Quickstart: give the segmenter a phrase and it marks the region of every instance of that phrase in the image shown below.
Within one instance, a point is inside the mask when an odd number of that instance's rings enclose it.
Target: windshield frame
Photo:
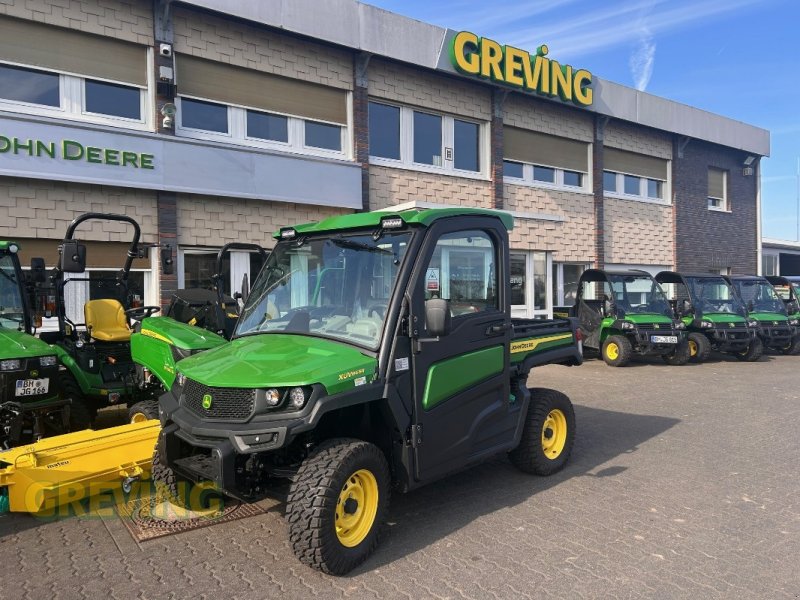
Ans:
[[[403,286],[407,285],[407,266],[419,235],[417,228],[405,228],[397,230],[380,231],[380,237],[374,229],[354,229],[325,231],[301,236],[292,240],[280,240],[271,251],[253,283],[248,299],[241,311],[230,341],[263,334],[297,335],[322,339],[353,346],[361,351],[376,353],[380,350],[388,327],[394,322],[390,314],[398,295],[402,295]],[[240,333],[240,327],[244,319],[248,317],[245,309],[255,307],[257,303],[250,304],[250,300],[262,285],[262,279],[269,277],[269,272],[275,269],[278,259],[283,257],[285,248],[298,248],[311,243],[329,241],[335,246],[352,251],[379,255],[394,254],[377,246],[387,237],[405,235],[405,248],[396,267],[396,274],[387,298],[386,309],[374,345],[347,337],[340,337],[313,331],[287,331],[283,329],[251,330]],[[354,239],[352,245],[346,243],[353,238],[370,238],[374,242],[376,249],[358,248],[362,241]],[[269,289],[274,289],[278,281],[272,281]],[[292,273],[290,272],[280,276],[284,278]],[[283,271],[282,267],[277,267],[278,271]],[[337,241],[345,241],[341,245]]]
[[[652,275],[645,273],[634,272],[629,274],[615,273],[610,273],[606,275],[614,303],[618,306],[617,310],[623,311],[621,316],[634,315],[655,315],[664,316],[674,320],[675,317],[674,312],[664,291]],[[614,284],[622,284],[623,288],[623,292],[626,297],[631,293],[641,293],[628,291],[628,282],[624,281],[628,278],[635,278],[636,280],[649,281],[651,284],[650,290],[645,293],[657,293],[661,302],[663,302],[664,310],[659,311],[655,310],[648,310],[644,311],[634,310],[628,310],[619,307],[619,303],[616,297],[616,292],[614,289]]]
[[[747,316],[747,309],[735,286],[720,275],[708,274],[710,275],[686,276],[683,278],[691,300],[692,306],[703,314],[734,314],[746,318]],[[706,311],[701,308],[699,300],[709,301],[711,299],[703,299],[698,296],[695,290],[695,286],[703,280],[712,280],[726,286],[729,292],[730,300],[720,300],[720,302],[731,302],[734,306],[735,310],[733,312],[719,311]]]
[[[5,267],[4,263],[8,262],[8,269],[4,268],[0,276],[0,291],[7,290],[14,290],[19,304],[13,308],[19,308],[22,316],[22,321],[12,321],[17,324],[17,329],[30,334],[30,318],[25,291],[25,280],[18,261],[13,253],[4,252],[0,254],[0,266]],[[4,319],[0,318],[0,328],[11,329],[14,328],[5,326],[2,321],[11,321],[10,319]],[[3,302],[3,297],[0,293],[0,306]],[[5,276],[13,276],[13,281]]]

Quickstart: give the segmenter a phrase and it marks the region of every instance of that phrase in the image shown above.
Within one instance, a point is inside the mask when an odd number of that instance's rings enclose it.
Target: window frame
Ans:
[[[378,98],[369,98],[368,103],[394,107],[400,109],[399,121],[400,127],[399,150],[400,158],[396,159],[377,156],[370,154],[369,159],[370,164],[374,165],[475,179],[489,180],[489,147],[488,122],[466,116],[446,113],[432,109],[407,105]],[[440,117],[442,121],[442,166],[414,162],[414,112]],[[478,125],[478,159],[479,171],[474,171],[455,168],[455,120]],[[447,149],[452,149],[452,158],[447,159]]]
[[[577,171],[573,169],[565,169],[550,165],[528,163],[526,162],[504,158],[503,163],[509,162],[523,165],[523,178],[506,175],[504,167],[503,176],[504,183],[554,190],[576,193],[592,194],[591,181],[591,172]],[[536,167],[555,170],[554,182],[550,183],[545,181],[534,179],[534,171]],[[564,172],[577,173],[581,175],[582,182],[581,186],[573,186],[564,183]]]
[[[615,171],[604,169],[603,174],[604,181],[603,188],[603,193],[605,197],[620,199],[632,200],[656,204],[671,205],[671,201],[669,200],[671,187],[669,179],[663,180],[633,173]],[[631,177],[638,178],[639,182],[639,194],[629,194],[624,191],[625,177]],[[649,196],[648,191],[648,181],[660,182],[662,197],[660,198]],[[616,177],[616,191],[610,191],[605,189],[605,174],[614,174]],[[668,165],[667,176],[670,172]]]
[[[729,171],[717,167],[709,166],[708,171],[713,169],[721,172],[723,176],[723,196],[720,198],[714,197],[707,193],[707,208],[711,211],[728,213],[731,212],[728,200],[728,187]],[[720,206],[712,206],[711,201],[716,200],[720,201]]]

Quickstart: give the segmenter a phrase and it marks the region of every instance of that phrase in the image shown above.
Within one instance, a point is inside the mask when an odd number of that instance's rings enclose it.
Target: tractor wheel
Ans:
[[[688,342],[690,354],[690,361],[696,363],[701,363],[706,361],[709,357],[711,353],[711,345],[707,337],[701,333],[693,332],[688,335]]]
[[[390,475],[388,465],[382,452],[374,445],[357,439],[338,438],[325,441],[304,460],[291,486],[287,502],[287,516],[290,540],[295,554],[301,562],[329,574],[344,575],[363,562],[377,546],[381,530],[388,511],[390,488]]]
[[[63,398],[70,399],[71,403],[69,409],[69,430],[73,432],[80,431],[91,428],[93,422],[96,416],[96,410],[91,409],[82,393],[79,384],[71,375],[67,373],[62,376],[60,380],[61,393]]]
[[[630,341],[627,337],[619,335],[613,335],[606,338],[602,345],[601,354],[603,359],[609,366],[620,367],[625,366],[631,359],[633,352],[632,346]]]
[[[750,345],[746,351],[734,354],[739,360],[747,362],[755,362],[759,360],[763,354],[764,350],[763,342],[758,336],[751,341]]]
[[[154,400],[144,400],[146,401],[141,401],[131,406],[128,411],[129,423],[137,423],[149,420],[159,419],[158,401]]]
[[[524,472],[539,475],[550,475],[564,467],[570,456],[575,439],[576,425],[574,410],[570,399],[563,393],[553,390],[541,388],[530,389],[531,399],[519,445],[509,453],[510,460],[516,467]]]
[[[675,349],[669,354],[661,355],[664,362],[671,366],[681,366],[687,364],[690,359],[690,348],[688,340],[676,345]]]
[[[800,354],[800,333],[793,338],[791,343],[785,348],[781,350],[782,354],[787,355],[795,355]]]

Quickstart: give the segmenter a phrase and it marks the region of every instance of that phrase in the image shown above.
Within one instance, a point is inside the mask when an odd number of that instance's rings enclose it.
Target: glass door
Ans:
[[[512,317],[525,318],[552,318],[552,304],[550,291],[552,287],[552,253],[537,251],[532,252],[511,252],[510,257],[511,303],[511,311]]]

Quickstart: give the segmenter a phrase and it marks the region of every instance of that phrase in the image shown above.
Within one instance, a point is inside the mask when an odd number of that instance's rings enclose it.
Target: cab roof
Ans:
[[[424,227],[429,227],[438,219],[461,216],[482,216],[500,218],[507,230],[513,229],[513,216],[506,212],[477,208],[455,207],[452,208],[414,208],[394,212],[390,210],[350,214],[330,217],[321,221],[296,225],[292,227],[285,227],[281,229],[293,229],[299,234],[311,234],[341,230],[363,228],[378,228],[382,218],[400,217],[406,225],[418,225]],[[281,234],[280,230],[273,234],[273,238],[280,239]]]
[[[8,251],[11,245],[15,245],[18,249],[19,248],[19,244],[17,242],[0,240],[0,251]]]

